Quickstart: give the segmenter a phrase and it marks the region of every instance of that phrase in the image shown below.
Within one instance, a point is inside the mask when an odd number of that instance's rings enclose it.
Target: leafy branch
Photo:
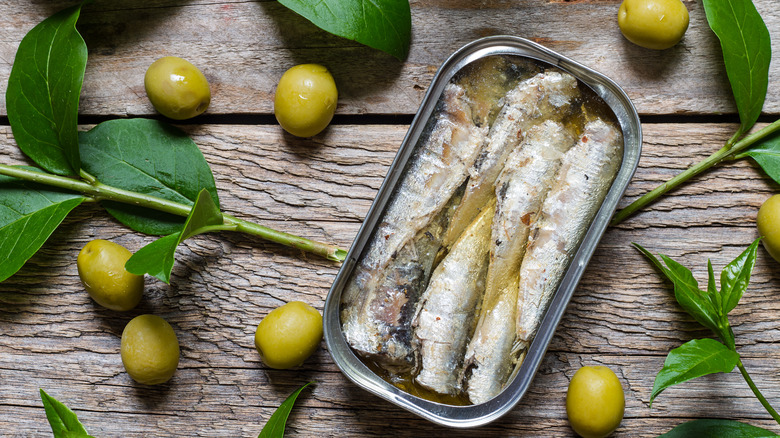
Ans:
[[[755,262],[760,239],[757,239],[742,253],[722,270],[720,277],[720,291],[717,288],[712,264],[708,261],[708,282],[705,290],[700,289],[690,270],[665,255],[660,255],[660,260],[638,244],[634,244],[674,286],[675,299],[686,312],[702,325],[710,329],[721,341],[710,339],[694,339],[670,351],[661,370],[656,377],[650,400],[650,405],[661,392],[670,387],[704,375],[716,373],[728,373],[737,367],[753,393],[772,417],[780,424],[780,415],[769,403],[754,383],[744,366],[736,349],[735,337],[728,318],[728,313],[734,309],[747,289]],[[729,427],[751,429],[755,427],[741,423],[718,421]],[[697,425],[708,429],[714,427],[712,423],[701,423]],[[705,436],[702,428],[696,436]],[[692,426],[688,426],[687,433],[693,433]]]
[[[710,27],[720,40],[725,66],[740,118],[740,126],[720,150],[658,187],[642,196],[615,214],[610,224],[616,225],[668,192],[697,175],[723,162],[748,157],[753,158],[771,179],[780,182],[780,119],[752,134],[748,134],[758,119],[766,97],[771,50],[770,37],[766,26],[751,0],[702,0]],[[706,290],[701,290],[690,270],[664,255],[658,259],[638,244],[634,244],[674,285],[675,298],[684,310],[703,326],[708,328],[721,340],[707,339],[691,340],[670,352],[656,378],[649,404],[663,391],[669,387],[707,374],[731,372],[736,366],[754,394],[770,415],[780,424],[780,417],[755,384],[742,363],[728,317],[747,288],[755,260],[759,240],[756,240],[738,257],[724,268],[720,280],[721,290],[717,289],[712,265],[708,261],[708,282]],[[760,437],[777,435],[769,431],[739,422],[726,420],[698,420],[681,424],[663,437],[710,436]]]
[[[765,100],[768,84],[768,74],[771,57],[770,35],[764,22],[751,0],[703,0],[705,11],[710,27],[720,40],[725,66],[737,107],[741,123],[737,130],[721,149],[650,192],[642,196],[626,207],[616,213],[610,225],[616,225],[654,201],[666,193],[699,174],[723,162],[748,157],[753,158],[771,178],[780,184],[780,136],[775,135],[780,129],[780,121],[775,122],[752,134],[746,135],[753,127],[759,116]]]
[[[7,257],[0,261],[0,282],[13,275],[37,251],[71,211],[83,202],[98,202],[115,218],[132,229],[141,233],[166,236],[142,249],[129,262],[128,269],[138,274],[148,273],[167,283],[170,279],[175,249],[184,239],[207,232],[226,231],[241,232],[322,256],[330,260],[343,261],[347,253],[340,248],[279,231],[222,213],[212,171],[199,148],[188,136],[178,129],[163,122],[145,119],[122,119],[103,122],[87,132],[77,132],[78,100],[86,63],[86,47],[75,26],[81,11],[81,5],[60,12],[46,19],[28,33],[20,44],[8,83],[6,105],[14,137],[22,152],[41,168],[0,165],[0,227],[0,248]]]

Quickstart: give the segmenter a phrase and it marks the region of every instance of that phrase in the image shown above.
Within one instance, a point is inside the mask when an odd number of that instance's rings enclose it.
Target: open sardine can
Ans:
[[[458,428],[476,427],[490,422],[509,412],[521,399],[529,387],[564,311],[637,166],[641,151],[642,137],[638,114],[625,92],[607,77],[529,40],[510,36],[495,36],[477,40],[464,46],[447,59],[437,72],[339,273],[327,297],[324,310],[324,333],[328,348],[336,364],[349,379],[362,388],[386,400],[435,423]],[[558,285],[531,341],[526,344],[522,354],[497,395],[485,401],[474,404],[449,402],[446,398],[438,399],[413,395],[401,385],[391,383],[387,376],[380,376],[369,357],[356,353],[346,338],[342,319],[345,291],[369,250],[386,213],[394,201],[394,195],[412,167],[408,165],[430,133],[433,118],[442,111],[440,101],[447,85],[476,64],[497,57],[514,62],[533,63],[541,68],[565,72],[577,79],[578,86],[594,96],[609,115],[612,123],[622,134],[622,159],[611,181],[603,191],[603,201],[594,207],[590,222],[584,224],[584,230],[567,260],[568,266],[558,278]],[[501,97],[483,107],[505,105]],[[494,120],[502,116],[486,110]],[[434,263],[440,263],[440,253]]]

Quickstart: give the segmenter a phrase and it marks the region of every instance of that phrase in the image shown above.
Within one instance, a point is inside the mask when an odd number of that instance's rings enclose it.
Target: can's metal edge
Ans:
[[[325,338],[327,347],[336,364],[349,380],[368,391],[432,422],[451,427],[462,428],[476,427],[493,421],[510,411],[520,401],[530,385],[540,365],[552,337],[590,258],[604,233],[611,217],[636,170],[641,152],[642,140],[641,124],[635,108],[626,93],[613,81],[606,76],[529,40],[513,36],[492,36],[473,41],[456,51],[441,65],[432,82],[367,215],[327,296],[324,311]],[[617,117],[624,137],[624,157],[619,171],[596,217],[589,228],[556,293],[522,364],[510,383],[498,396],[483,404],[466,406],[454,406],[435,403],[410,395],[391,385],[376,375],[352,352],[342,335],[339,310],[342,290],[381,215],[404,168],[445,86],[456,73],[466,65],[483,57],[502,54],[522,56],[539,60],[566,70],[591,88],[604,99]]]

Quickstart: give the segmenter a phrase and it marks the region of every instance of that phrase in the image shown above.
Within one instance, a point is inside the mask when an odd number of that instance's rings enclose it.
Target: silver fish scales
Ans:
[[[569,264],[608,191],[621,163],[623,152],[622,134],[617,127],[599,118],[586,124],[577,144],[562,157],[559,174],[542,207],[542,215],[531,233],[528,248],[520,269],[520,278],[516,329],[519,343],[527,346],[532,341],[544,314]]]
[[[516,311],[518,276],[514,275],[510,281],[497,295],[489,310],[483,313],[473,337],[468,346],[464,362],[463,378],[465,382],[465,387],[470,401],[475,404],[482,403],[489,400],[499,393],[515,366],[517,359],[516,350],[514,345],[516,337],[513,328],[513,323]]]
[[[575,139],[564,127],[561,123],[551,120],[546,120],[528,130],[525,142],[512,152],[496,182],[497,210],[493,224],[490,272],[487,285],[486,302],[518,271],[525,252],[529,233],[537,218],[542,204],[555,179],[559,167],[562,154],[574,145]]]
[[[413,325],[416,344],[419,349],[419,360],[420,370],[415,379],[420,385],[443,394],[456,395],[461,389],[459,375],[466,344],[473,329],[477,305],[483,294],[488,263],[491,225],[495,209],[492,201],[453,245],[451,250],[436,268],[424,293]]]
[[[497,395],[513,369],[518,358],[513,349],[515,345],[515,325],[518,290],[518,273],[525,251],[530,231],[538,217],[544,200],[554,181],[561,162],[561,157],[574,143],[574,139],[560,123],[548,119],[528,130],[526,138],[510,155],[496,183],[497,208],[492,227],[490,258],[486,290],[480,313],[479,323],[464,360],[466,385],[470,400],[474,403],[482,403]]]
[[[560,116],[574,98],[580,95],[576,78],[567,73],[554,70],[549,70],[522,81],[504,97],[504,104],[493,125],[477,160],[469,171],[470,176],[464,197],[457,209],[445,236],[445,246],[449,246],[455,241],[466,226],[471,223],[493,193],[495,182],[509,155],[523,139],[528,129],[546,119]]]
[[[442,108],[427,139],[411,158],[405,173],[364,255],[347,285],[342,298],[342,326],[345,337],[352,348],[362,354],[373,357],[378,364],[387,368],[407,368],[411,366],[410,319],[414,312],[417,298],[424,289],[436,252],[440,246],[442,233],[450,214],[441,214],[452,205],[468,175],[468,170],[476,159],[488,128],[474,125],[468,100],[462,87],[451,82],[444,90]]]

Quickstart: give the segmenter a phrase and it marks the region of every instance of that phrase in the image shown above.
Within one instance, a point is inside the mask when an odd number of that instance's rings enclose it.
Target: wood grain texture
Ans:
[[[74,265],[77,253],[92,238],[110,239],[135,251],[153,239],[126,229],[93,204],[80,206],[18,273],[0,285],[0,436],[51,436],[37,390],[41,388],[73,409],[94,437],[254,437],[275,409],[295,388],[312,379],[318,386],[304,392],[291,416],[287,436],[434,436],[574,436],[565,417],[565,391],[574,372],[582,365],[604,364],[616,371],[626,392],[626,415],[615,437],[651,437],[695,418],[730,418],[777,430],[737,372],[704,377],[666,390],[648,407],[653,380],[669,350],[690,339],[710,336],[675,304],[671,287],[629,242],[636,242],[685,264],[703,284],[708,257],[717,272],[758,236],[754,224],[759,205],[779,188],[750,160],[725,164],[692,180],[605,234],[570,302],[528,394],[507,416],[477,430],[455,431],[434,425],[359,389],[341,374],[324,345],[298,370],[270,370],[262,364],[252,342],[256,325],[272,309],[290,300],[303,300],[320,309],[339,267],[334,263],[244,235],[225,233],[188,239],[178,250],[170,286],[148,277],[143,301],[135,310],[119,314],[94,304],[83,289]],[[156,116],[143,90],[143,74],[152,60],[165,55],[183,56],[199,66],[211,81],[214,99],[207,115],[182,127],[197,142],[212,167],[225,212],[282,230],[349,247],[408,128],[394,118],[414,115],[437,68],[458,47],[484,35],[511,34],[529,38],[616,79],[644,115],[680,116],[680,123],[644,123],[644,150],[636,173],[621,203],[622,207],[722,146],[737,125],[701,122],[717,114],[735,112],[716,37],[709,31],[700,2],[686,0],[692,23],[682,43],[662,53],[643,49],[626,42],[615,25],[619,1],[455,0],[412,1],[413,39],[409,58],[402,63],[385,54],[323,32],[276,2],[236,0],[97,0],[86,7],[78,26],[91,50],[79,113],[99,120],[116,116]],[[751,375],[773,405],[780,406],[780,318],[780,274],[775,263],[761,247],[750,287],[731,316],[739,350]],[[274,86],[284,70],[304,61],[322,63],[332,70],[341,94],[335,124],[313,139],[298,139],[284,133],[271,117]],[[144,312],[162,315],[177,330],[183,356],[173,381],[157,388],[135,384],[124,371],[118,351],[122,329],[131,318]],[[47,16],[76,2],[69,0],[0,0],[0,91],[3,95],[17,46],[25,32]],[[775,53],[780,53],[780,14],[771,0],[754,0],[770,29]],[[0,126],[0,163],[30,164],[16,148],[9,126]],[[780,115],[780,65],[772,64],[765,114]]]
[[[40,387],[75,410],[92,435],[99,437],[255,437],[277,405],[298,386],[313,379],[318,386],[303,394],[291,418],[287,436],[499,436],[573,436],[566,419],[564,400],[569,379],[581,365],[604,364],[617,372],[627,394],[626,416],[615,437],[654,437],[689,419],[717,417],[736,419],[772,429],[773,423],[737,373],[704,377],[664,391],[649,410],[648,403],[653,380],[668,350],[696,337],[709,336],[675,305],[670,287],[629,243],[636,242],[688,265],[702,282],[706,277],[706,259],[710,257],[717,272],[758,236],[753,224],[760,203],[778,189],[753,163],[742,161],[729,163],[700,176],[622,224],[607,231],[581,281],[526,397],[506,417],[477,430],[455,431],[436,426],[375,397],[351,384],[339,371],[323,345],[300,369],[282,371],[265,368],[253,347],[256,324],[273,308],[291,300],[305,300],[320,309],[339,266],[334,263],[237,234],[205,235],[186,241],[178,250],[170,287],[147,277],[144,301],[133,312],[116,313],[94,305],[80,284],[74,263],[80,247],[93,238],[111,239],[135,251],[151,239],[124,228],[93,205],[79,207],[23,269],[0,286],[0,431],[11,437],[50,436],[37,392]],[[225,211],[281,229],[348,247],[405,133],[405,125],[334,125],[312,142],[291,138],[274,125],[185,125],[213,168]],[[780,281],[776,263],[761,248],[750,288],[731,317],[739,349],[752,376],[772,404],[780,404],[778,292]],[[736,127],[732,124],[644,124],[645,143],[642,158],[623,205],[722,145]],[[154,312],[169,321],[177,332],[183,353],[178,371],[170,383],[156,388],[137,385],[125,374],[119,355],[119,340],[124,326],[134,315]],[[0,129],[0,163],[25,164],[6,126]]]
[[[690,12],[690,26],[682,42],[667,51],[653,51],[633,45],[621,35],[616,20],[620,0],[592,1],[487,0],[483,1],[411,1],[413,40],[408,59],[404,63],[380,52],[328,34],[274,1],[124,0],[120,2],[98,1],[86,7],[78,26],[91,50],[81,102],[81,115],[154,115],[143,88],[144,71],[155,59],[167,55],[182,56],[201,68],[212,84],[214,98],[207,114],[269,115],[273,112],[273,95],[277,81],[286,69],[298,63],[320,63],[331,69],[341,94],[336,114],[365,115],[413,114],[417,109],[436,70],[449,55],[468,42],[485,36],[507,34],[528,38],[611,77],[625,89],[642,114],[695,114],[736,113],[716,37],[709,29],[700,2],[684,1]],[[36,1],[0,0],[0,78],[7,78],[21,37],[35,24],[74,1]],[[771,0],[755,0],[772,36],[774,53],[780,53],[780,13]],[[764,110],[767,114],[780,115],[780,89],[770,86]],[[780,80],[780,63],[771,64],[770,84]],[[5,93],[6,81],[0,79],[0,92]],[[5,114],[4,103],[0,104],[0,114]]]

